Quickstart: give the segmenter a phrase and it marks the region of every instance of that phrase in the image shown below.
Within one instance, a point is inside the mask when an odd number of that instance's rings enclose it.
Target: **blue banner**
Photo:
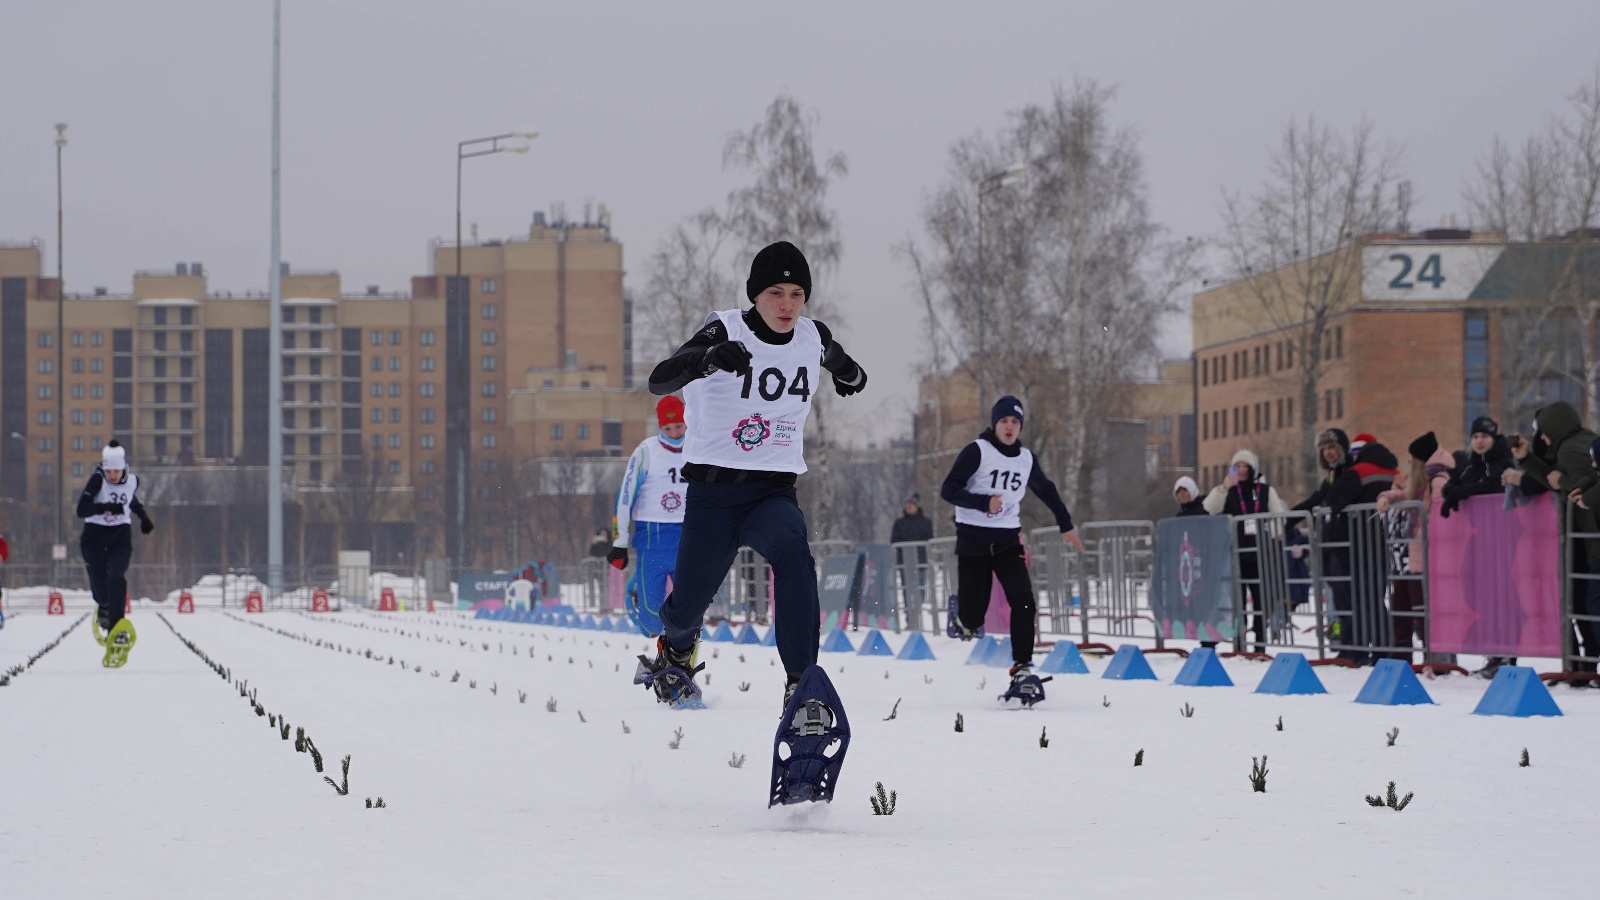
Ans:
[[[1233,535],[1229,517],[1224,516],[1188,516],[1158,521],[1150,599],[1151,609],[1161,633],[1167,637],[1219,641],[1232,639],[1235,633],[1232,611],[1231,555]]]

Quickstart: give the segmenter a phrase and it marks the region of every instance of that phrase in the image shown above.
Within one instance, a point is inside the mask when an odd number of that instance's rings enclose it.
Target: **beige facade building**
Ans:
[[[338,273],[286,270],[283,276],[283,450],[293,492],[286,557],[317,564],[348,543],[369,543],[380,563],[457,556],[455,478],[464,472],[466,565],[509,565],[538,550],[519,525],[538,515],[536,492],[515,476],[539,457],[623,457],[645,434],[653,398],[632,387],[630,310],[623,294],[623,250],[604,223],[547,222],[540,213],[526,236],[461,246],[458,282],[456,246],[434,245],[432,273],[415,277],[409,294],[346,293]],[[36,245],[0,245],[0,420],[8,437],[0,448],[0,487],[11,536],[53,533],[58,407],[63,415],[61,473],[69,536],[77,531],[70,506],[109,438],[121,440],[161,501],[188,503],[180,472],[223,469],[244,475],[267,464],[269,302],[264,291],[235,296],[210,289],[203,263],[178,263],[171,270],[135,273],[129,294],[103,290],[69,294],[63,305],[64,334],[56,335],[56,282],[42,275],[42,253]],[[162,529],[166,554],[191,563],[261,563],[265,544],[260,522],[233,521],[228,528]],[[55,341],[64,340],[63,395],[56,398]],[[222,512],[200,510],[183,514],[197,522]],[[240,497],[234,506],[265,503],[264,496]],[[48,553],[47,540],[28,549]]]

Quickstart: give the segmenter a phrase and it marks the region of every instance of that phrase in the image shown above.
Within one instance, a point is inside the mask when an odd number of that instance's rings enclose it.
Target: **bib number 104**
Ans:
[[[750,399],[752,387],[757,390],[762,398],[770,402],[779,400],[785,393],[800,397],[803,402],[809,402],[811,391],[807,366],[800,366],[791,379],[775,367],[766,368],[756,375],[753,370],[747,370],[743,376],[741,399]]]

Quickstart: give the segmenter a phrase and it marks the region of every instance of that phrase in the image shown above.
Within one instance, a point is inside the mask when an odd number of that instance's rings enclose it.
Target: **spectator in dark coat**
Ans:
[[[1514,467],[1514,459],[1504,436],[1500,434],[1498,424],[1486,415],[1474,419],[1469,440],[1469,450],[1464,464],[1457,466],[1456,470],[1440,494],[1443,499],[1441,515],[1447,517],[1459,508],[1462,501],[1472,496],[1499,493],[1503,490],[1502,477],[1504,472]]]
[[[1174,517],[1201,516],[1211,514],[1204,508],[1204,501],[1199,495],[1199,487],[1192,477],[1186,475],[1180,477],[1175,483],[1173,489],[1173,497],[1180,506]]]
[[[1530,441],[1514,434],[1509,443],[1513,454],[1521,465],[1524,474],[1543,484],[1556,493],[1563,523],[1569,522],[1568,501],[1573,492],[1581,497],[1598,483],[1589,452],[1597,436],[1583,425],[1577,410],[1568,403],[1559,401],[1539,410],[1535,415],[1534,434]],[[1593,539],[1572,540],[1572,571],[1577,574],[1600,570],[1600,541]],[[1600,626],[1591,622],[1578,622],[1576,626],[1582,656],[1592,658],[1600,656]],[[1600,531],[1595,511],[1581,504],[1570,512],[1571,533],[1580,534]],[[1574,611],[1587,607],[1591,584],[1588,579],[1573,578],[1571,589]],[[1595,671],[1595,662],[1576,663],[1578,671]]]
[[[895,521],[892,527],[890,539],[891,543],[924,542],[933,539],[933,524],[920,507],[919,496],[914,494],[903,503],[903,515]]]
[[[1239,449],[1231,458],[1229,471],[1223,483],[1214,487],[1204,500],[1206,512],[1234,517],[1285,512],[1288,508],[1276,491],[1261,477],[1259,456],[1249,449]],[[1234,541],[1237,552],[1240,595],[1245,607],[1252,607],[1251,630],[1254,636],[1253,653],[1265,653],[1266,629],[1264,613],[1266,609],[1260,561],[1263,554],[1276,553],[1278,542],[1271,533],[1259,548],[1256,535],[1263,530],[1255,519],[1236,523]]]

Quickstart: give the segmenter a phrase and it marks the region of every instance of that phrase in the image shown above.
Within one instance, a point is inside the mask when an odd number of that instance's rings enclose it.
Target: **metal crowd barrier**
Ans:
[[[1030,552],[1030,570],[1038,613],[1037,634],[1071,639],[1075,628],[1081,626],[1078,590],[1082,576],[1081,567],[1082,557],[1064,542],[1058,527],[1050,526],[1031,530],[1026,537]]]
[[[1153,638],[1159,648],[1163,644],[1149,607],[1149,593],[1154,561],[1154,523],[1150,521],[1110,521],[1085,523],[1077,528],[1085,546],[1080,565],[1078,583],[1078,612],[1083,642],[1097,636],[1112,638]]]
[[[1574,503],[1566,502],[1563,516],[1561,566],[1561,588],[1562,669],[1567,672],[1594,671],[1600,660],[1600,601],[1600,560],[1589,560],[1586,552],[1580,557],[1579,541],[1600,541],[1600,533],[1574,531]],[[1578,640],[1584,632],[1593,636],[1592,640]],[[1581,588],[1583,596],[1575,596]]]
[[[1235,625],[1234,650],[1261,652],[1270,649],[1314,650],[1319,658],[1325,651],[1325,624],[1321,582],[1321,555],[1318,551],[1313,515],[1302,510],[1279,513],[1262,513],[1232,517],[1233,532],[1232,551],[1233,617]],[[1247,546],[1237,538],[1241,530],[1255,535],[1255,546]],[[1290,535],[1305,536],[1305,543],[1290,543]]]

